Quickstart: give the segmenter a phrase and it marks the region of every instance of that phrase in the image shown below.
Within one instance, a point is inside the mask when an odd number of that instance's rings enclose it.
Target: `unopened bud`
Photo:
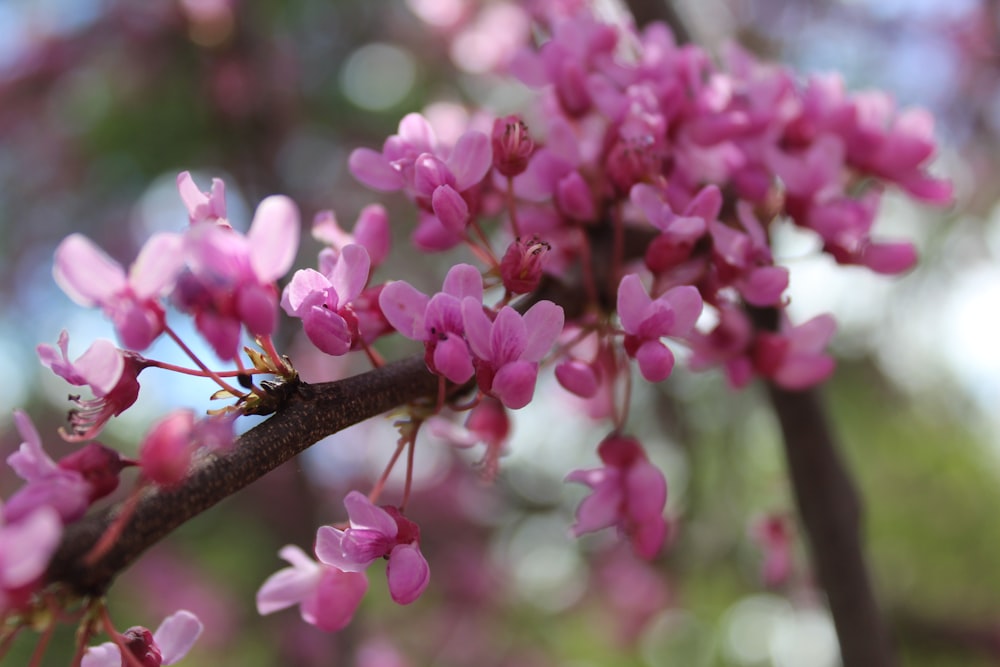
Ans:
[[[534,150],[534,143],[529,135],[526,124],[516,115],[511,115],[495,120],[492,132],[492,142],[494,166],[504,176],[511,177],[521,174],[526,170],[529,159]]]

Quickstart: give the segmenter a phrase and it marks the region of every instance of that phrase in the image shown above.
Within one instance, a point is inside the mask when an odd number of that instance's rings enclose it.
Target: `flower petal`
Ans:
[[[390,554],[386,572],[390,594],[393,600],[399,604],[404,605],[409,604],[416,600],[428,585],[430,573],[428,564],[416,543],[397,545]]]
[[[254,273],[262,283],[270,283],[285,275],[294,262],[298,247],[300,231],[300,220],[298,208],[290,198],[280,195],[266,197],[258,206],[247,236],[249,243],[250,263]]]
[[[173,664],[185,656],[189,651],[203,630],[203,624],[194,614],[186,610],[180,610],[165,619],[154,634],[153,639],[160,649],[164,665]]]
[[[125,273],[122,267],[89,239],[81,234],[72,234],[64,239],[56,249],[53,273],[55,281],[70,298],[82,306],[102,305],[109,298],[125,287],[126,283]]]

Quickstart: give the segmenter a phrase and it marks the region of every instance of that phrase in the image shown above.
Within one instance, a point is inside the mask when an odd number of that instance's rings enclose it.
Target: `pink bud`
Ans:
[[[509,246],[501,261],[500,272],[505,288],[513,294],[522,294],[532,292],[537,288],[542,276],[542,267],[544,258],[551,247],[548,243],[541,241],[537,236],[527,241],[517,239]]]
[[[555,375],[561,386],[572,393],[583,398],[590,398],[596,395],[599,387],[597,377],[592,367],[584,362],[573,359],[567,359],[558,365],[555,370]]]
[[[137,658],[142,667],[160,667],[163,662],[161,653],[154,641],[153,635],[146,627],[136,626],[127,630],[122,636],[124,642],[130,653]],[[130,661],[123,657],[122,661],[123,665],[131,665]]]
[[[192,431],[194,424],[194,413],[189,410],[179,410],[169,414],[153,425],[140,448],[139,457],[140,465],[145,476],[157,484],[166,487],[178,484],[186,476],[192,457]]]

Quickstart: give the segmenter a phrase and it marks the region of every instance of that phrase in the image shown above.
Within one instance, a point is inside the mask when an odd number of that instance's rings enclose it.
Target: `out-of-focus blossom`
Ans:
[[[762,551],[764,556],[761,568],[761,579],[766,586],[773,587],[778,586],[788,580],[792,570],[792,536],[788,518],[779,514],[771,514],[755,520],[750,527],[749,533],[751,538]]]
[[[368,588],[367,576],[362,572],[347,572],[324,563],[318,563],[293,544],[281,548],[279,555],[293,566],[279,571],[268,578],[258,591],[256,601],[258,613],[265,615],[298,604],[303,620],[325,631],[337,631],[348,625]]]
[[[121,636],[129,650],[144,667],[156,667],[174,664],[186,656],[203,630],[202,622],[192,612],[181,610],[164,619],[154,634],[140,625],[130,628]],[[106,643],[88,648],[81,663],[82,667],[119,667],[129,664],[123,657],[118,646],[112,642]]]
[[[15,520],[8,519],[6,508],[0,505],[0,615],[11,609],[19,606],[33,590],[45,571],[51,558],[59,544],[62,534],[62,522],[57,510],[44,504],[32,508]]]
[[[202,192],[194,182],[190,172],[184,171],[177,175],[177,185],[180,196],[188,212],[191,225],[202,222],[211,222],[229,227],[225,198],[225,186],[223,180],[218,178],[213,178],[210,193]]]

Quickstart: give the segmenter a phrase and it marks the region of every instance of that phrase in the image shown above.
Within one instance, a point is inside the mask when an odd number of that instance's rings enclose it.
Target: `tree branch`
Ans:
[[[182,524],[295,456],[326,436],[414,400],[436,395],[439,379],[426,369],[422,354],[366,373],[335,382],[316,384],[299,383],[291,386],[283,406],[271,417],[240,437],[230,452],[219,456],[208,456],[197,464],[181,485],[171,489],[152,489],[144,494],[119,539],[94,565],[86,566],[84,558],[114,518],[117,507],[67,526],[63,540],[46,573],[47,583],[62,583],[75,593],[88,596],[103,595],[118,573],[135,561],[145,550]]]

